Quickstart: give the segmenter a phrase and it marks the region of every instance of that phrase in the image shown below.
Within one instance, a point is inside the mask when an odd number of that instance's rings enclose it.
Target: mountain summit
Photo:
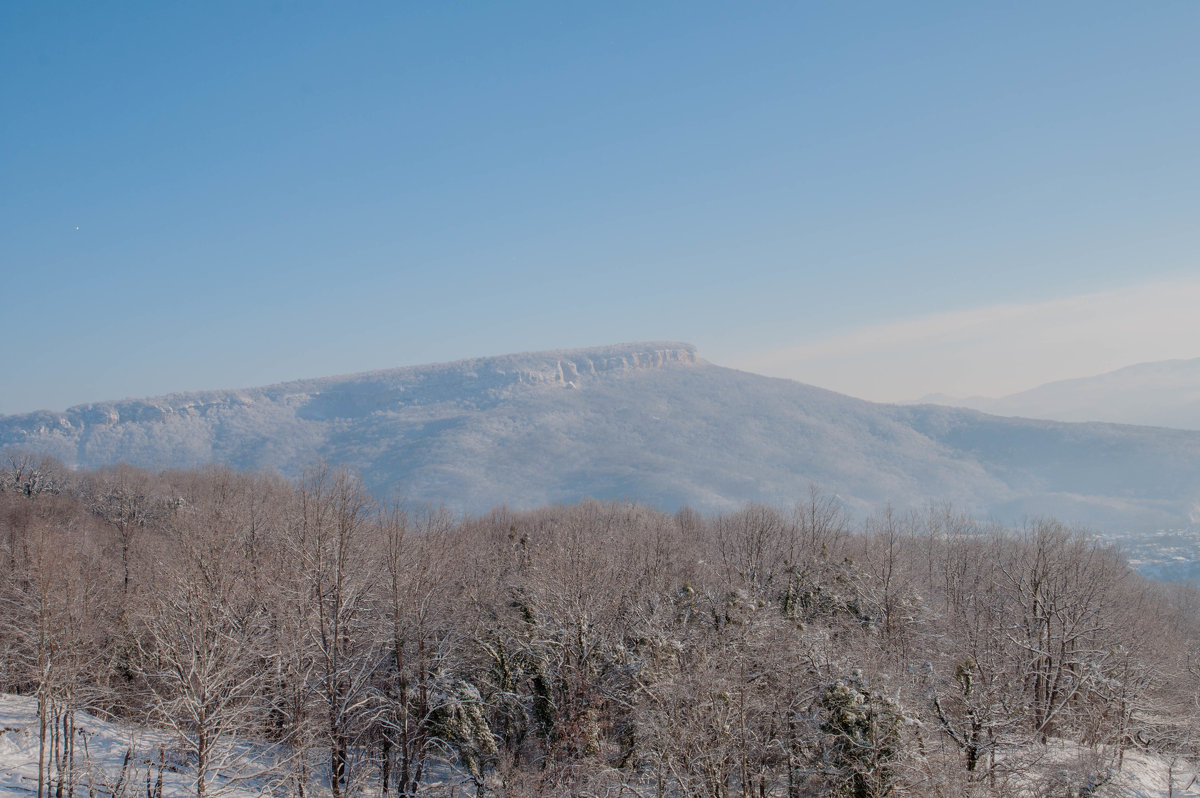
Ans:
[[[482,511],[499,504],[522,507],[594,497],[644,501],[666,509],[687,505],[707,510],[732,508],[751,501],[785,505],[806,497],[811,484],[837,496],[854,512],[869,512],[889,503],[900,509],[947,501],[981,517],[1007,521],[1048,514],[1106,529],[1142,529],[1186,525],[1200,503],[1200,433],[1103,424],[1080,424],[1001,418],[959,408],[875,404],[796,382],[760,376],[707,363],[688,344],[661,342],[509,355],[292,382],[254,389],[173,394],[152,399],[94,403],[65,410],[0,417],[0,447],[48,453],[69,464],[88,468],[123,461],[150,468],[190,467],[216,461],[240,469],[273,469],[294,476],[321,458],[356,468],[376,495],[442,503],[457,510]]]

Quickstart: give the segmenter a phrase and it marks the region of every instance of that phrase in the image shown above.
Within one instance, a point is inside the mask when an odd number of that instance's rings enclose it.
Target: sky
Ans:
[[[647,340],[688,340],[710,361],[892,402],[933,393],[998,395],[1148,360],[1200,356],[1200,102],[1200,3],[920,3],[310,3],[265,2],[0,4],[0,414],[193,389],[227,388],[476,356]]]

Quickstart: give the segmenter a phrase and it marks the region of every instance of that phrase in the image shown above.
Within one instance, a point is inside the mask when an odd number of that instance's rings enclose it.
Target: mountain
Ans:
[[[869,513],[889,503],[901,509],[946,501],[982,517],[1016,523],[1026,516],[1051,515],[1103,529],[1148,529],[1185,526],[1200,510],[1200,433],[1104,424],[1073,424],[997,417],[966,409],[876,404],[796,382],[760,376],[707,363],[686,343],[643,343],[577,350],[530,353],[292,382],[255,389],[174,394],[153,399],[93,403],[58,412],[0,416],[0,449],[19,448],[50,454],[70,464],[90,468],[123,460],[147,468],[190,467],[215,461],[241,469],[275,469],[294,476],[321,457],[356,468],[376,494],[443,503],[454,509],[479,512],[503,503],[518,508],[592,497],[640,500],[665,509],[688,505],[705,510],[728,509],[750,501],[785,505],[807,496],[811,484],[836,495],[855,513]]]
[[[1200,430],[1200,358],[1142,363],[1095,376],[1051,382],[1026,391],[998,398],[974,397],[963,399],[940,395],[924,397],[923,402],[970,408],[999,415],[1071,421],[1096,421]]]

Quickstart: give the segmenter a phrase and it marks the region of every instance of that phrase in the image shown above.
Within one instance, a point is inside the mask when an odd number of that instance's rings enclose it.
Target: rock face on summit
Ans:
[[[590,497],[637,500],[668,509],[686,505],[708,510],[733,508],[750,501],[785,505],[807,496],[811,484],[837,496],[854,512],[948,502],[982,517],[1016,523],[1026,516],[1051,515],[1105,529],[1145,529],[1187,525],[1200,500],[1200,433],[1100,424],[1074,424],[1003,418],[951,407],[878,405],[795,382],[759,376],[706,363],[689,344],[649,343],[503,356],[294,382],[254,389],[176,394],[154,399],[96,403],[67,410],[0,417],[0,448],[20,448],[53,455],[71,465],[93,467],[123,461],[150,468],[189,467],[215,462],[241,469],[273,469],[294,476],[321,458],[357,469],[376,495],[442,503],[459,510],[482,511],[500,504],[525,507]]]

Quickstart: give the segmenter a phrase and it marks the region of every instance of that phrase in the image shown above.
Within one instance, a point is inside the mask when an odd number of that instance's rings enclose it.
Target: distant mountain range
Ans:
[[[959,398],[940,394],[925,397],[919,402],[969,408],[999,415],[1071,421],[1096,421],[1200,430],[1200,358],[1143,363],[1095,376],[1051,382],[1029,390],[998,398],[977,397]]]
[[[810,484],[839,497],[853,513],[869,513],[889,503],[900,509],[947,501],[980,517],[1015,523],[1028,516],[1050,515],[1111,531],[1185,526],[1200,513],[1200,432],[1003,418],[967,409],[876,404],[788,380],[770,378],[708,364],[686,343],[640,343],[587,349],[530,353],[292,382],[255,389],[177,394],[151,399],[93,403],[58,412],[0,416],[0,449],[19,448],[50,454],[74,466],[93,467],[123,461],[150,468],[189,467],[217,461],[240,469],[273,469],[294,476],[321,458],[355,467],[376,494],[439,503],[463,511],[483,511],[493,506],[526,507],[590,497],[637,500],[669,510],[686,504],[704,510],[730,509],[751,501],[785,505],[807,497]]]

